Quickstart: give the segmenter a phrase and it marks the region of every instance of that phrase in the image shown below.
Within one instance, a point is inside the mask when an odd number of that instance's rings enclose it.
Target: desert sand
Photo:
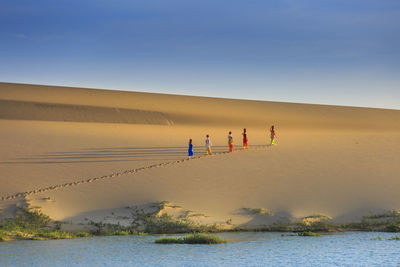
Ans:
[[[338,222],[353,221],[370,212],[381,212],[400,209],[400,111],[381,109],[212,98],[105,90],[5,83],[0,83],[0,218],[10,216],[17,205],[23,203],[39,209],[53,219],[78,224],[89,220],[127,224],[128,207],[143,206],[156,202],[168,201],[174,205],[168,212],[177,213],[190,210],[198,214],[197,219],[204,223],[216,223],[222,225],[229,220],[232,225],[252,228],[291,218],[300,218],[315,214],[323,214]],[[205,156],[204,138],[209,133],[213,144],[213,155]],[[278,137],[276,146],[269,146],[269,126],[274,124]],[[249,150],[241,150],[241,134],[244,127],[248,130]],[[193,138],[195,157],[187,160],[187,145],[189,138]],[[233,132],[235,153],[228,153],[227,137],[229,131]],[[251,214],[245,209],[263,208],[268,214]]]

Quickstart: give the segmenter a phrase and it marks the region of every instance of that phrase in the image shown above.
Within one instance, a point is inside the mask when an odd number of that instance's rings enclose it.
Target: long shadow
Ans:
[[[60,151],[29,155],[23,157],[13,158],[6,161],[0,162],[0,164],[52,164],[69,163],[73,164],[92,163],[96,163],[140,161],[161,161],[176,160],[184,158],[187,156],[187,146],[171,146],[169,147],[101,147],[83,148],[77,151]],[[212,151],[216,153],[228,151],[228,146],[213,146]],[[197,146],[194,150],[195,154],[200,155],[205,153],[205,148],[202,146]],[[235,146],[235,150],[241,147],[239,146]]]

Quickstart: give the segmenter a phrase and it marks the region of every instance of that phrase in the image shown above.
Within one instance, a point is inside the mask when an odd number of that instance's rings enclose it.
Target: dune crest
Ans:
[[[0,100],[0,119],[11,120],[26,120],[49,121],[83,122],[112,123],[141,124],[173,125],[174,123],[170,117],[166,113],[150,111],[119,108],[115,108],[92,106],[75,105],[54,103],[34,102],[7,100]]]

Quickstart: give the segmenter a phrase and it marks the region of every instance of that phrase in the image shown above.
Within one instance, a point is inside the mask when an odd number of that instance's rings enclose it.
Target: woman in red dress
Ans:
[[[246,129],[245,127],[242,134],[243,136],[243,149],[247,149],[248,147],[248,142]]]

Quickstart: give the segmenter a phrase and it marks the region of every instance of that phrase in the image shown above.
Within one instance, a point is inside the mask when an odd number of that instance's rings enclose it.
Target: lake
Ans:
[[[217,235],[230,241],[226,244],[210,245],[201,245],[173,244],[169,245],[155,244],[154,240],[160,237],[159,235],[137,236],[115,236],[83,238],[68,240],[30,241],[0,242],[0,266],[142,266],[275,266],[378,266],[400,266],[400,241],[386,240],[397,235],[393,233],[348,232],[325,235],[315,237],[281,236],[281,233],[266,233],[244,232],[242,233],[222,233]],[[383,240],[373,240],[379,236]]]

